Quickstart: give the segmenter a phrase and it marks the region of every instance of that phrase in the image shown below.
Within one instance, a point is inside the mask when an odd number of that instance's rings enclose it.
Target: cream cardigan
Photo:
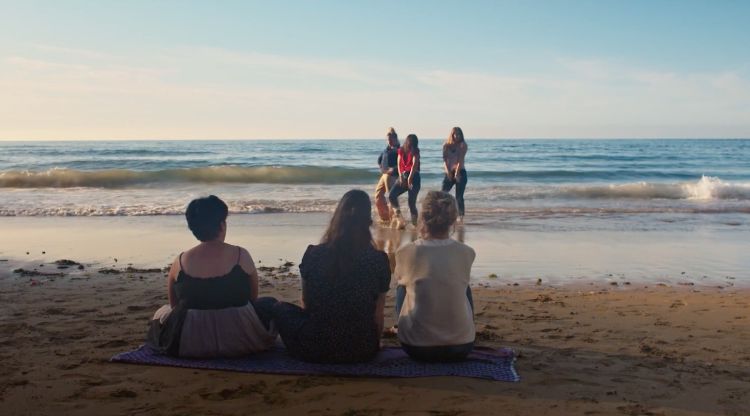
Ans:
[[[398,335],[401,342],[414,346],[446,346],[466,344],[475,341],[475,329],[472,311],[466,293],[469,284],[471,267],[475,257],[475,252],[471,247],[452,239],[442,240],[417,240],[402,247],[396,253],[395,275],[399,284],[406,287],[406,295],[398,321]]]

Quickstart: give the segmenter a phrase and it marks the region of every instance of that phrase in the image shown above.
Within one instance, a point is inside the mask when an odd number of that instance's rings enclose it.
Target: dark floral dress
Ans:
[[[273,317],[283,341],[292,356],[306,361],[340,363],[370,361],[379,351],[380,334],[375,319],[375,307],[379,295],[388,291],[391,277],[387,254],[370,247],[355,255],[351,272],[337,276],[335,260],[326,245],[311,246],[307,248],[300,265],[305,309],[292,304],[280,302],[274,309]]]

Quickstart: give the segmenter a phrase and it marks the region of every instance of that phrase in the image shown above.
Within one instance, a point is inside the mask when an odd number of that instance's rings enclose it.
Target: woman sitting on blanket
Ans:
[[[273,318],[288,352],[294,357],[308,362],[341,363],[365,362],[374,358],[380,347],[380,337],[383,327],[383,308],[391,277],[388,258],[385,253],[376,249],[371,236],[372,210],[369,196],[362,190],[351,190],[345,194],[339,202],[320,245],[309,245],[300,264],[302,284],[302,307],[283,302],[278,303],[273,310]]]
[[[465,358],[471,352],[475,338],[475,328],[473,320],[473,303],[469,286],[470,272],[476,254],[471,247],[450,238],[450,232],[458,216],[457,202],[449,193],[432,191],[427,194],[422,204],[420,223],[421,238],[400,248],[396,253],[395,275],[398,280],[396,295],[396,311],[398,318],[398,336],[404,350],[414,359],[431,362],[457,361]]]
[[[200,243],[176,257],[167,276],[167,288],[169,303],[158,310],[151,321],[147,344],[158,351],[172,355],[186,357],[227,357],[242,356],[267,349],[274,343],[277,334],[270,328],[270,315],[276,300],[272,298],[258,298],[258,275],[252,258],[246,249],[225,243],[228,210],[227,205],[216,196],[194,199],[188,206],[185,214],[189,228]]]

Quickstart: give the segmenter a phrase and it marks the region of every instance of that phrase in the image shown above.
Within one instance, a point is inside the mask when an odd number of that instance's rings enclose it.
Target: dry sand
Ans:
[[[138,271],[104,274],[94,265],[64,269],[62,277],[26,276],[9,272],[15,265],[0,261],[0,415],[107,415],[111,414],[186,415],[308,414],[313,415],[465,415],[487,414],[524,415],[558,414],[687,415],[712,414],[750,415],[750,319],[748,291],[744,289],[674,285],[597,285],[553,287],[525,283],[475,289],[479,345],[513,347],[519,355],[517,368],[523,380],[519,384],[454,377],[410,379],[368,379],[263,375],[108,363],[112,355],[141,345],[149,317],[166,299],[163,273]],[[264,270],[261,293],[292,301],[299,298],[298,277]],[[36,269],[57,274],[56,265],[46,264]],[[391,311],[394,303],[390,296],[386,307]],[[389,312],[387,324],[394,322]]]

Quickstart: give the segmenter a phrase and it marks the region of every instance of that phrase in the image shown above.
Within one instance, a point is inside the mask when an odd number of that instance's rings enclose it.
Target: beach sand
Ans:
[[[518,384],[456,377],[389,379],[263,375],[108,363],[113,354],[136,348],[142,343],[151,314],[166,301],[163,272],[124,271],[122,263],[115,267],[120,273],[97,272],[103,265],[87,264],[58,270],[56,264],[35,265],[36,270],[64,276],[23,276],[10,270],[20,265],[12,260],[0,262],[0,413],[4,415],[99,415],[120,414],[177,415],[199,414],[222,415],[270,414],[335,415],[466,415],[493,414],[520,415],[550,414],[573,415],[655,415],[750,414],[750,291],[733,287],[705,287],[688,284],[598,283],[557,286],[499,279],[491,288],[475,287],[478,345],[512,347],[519,355],[517,367],[522,379]],[[262,277],[261,293],[292,302],[299,298],[298,276],[266,269]],[[387,301],[386,325],[394,324],[392,290]],[[385,345],[395,345],[394,338],[385,339]],[[287,259],[263,266],[277,266]]]

